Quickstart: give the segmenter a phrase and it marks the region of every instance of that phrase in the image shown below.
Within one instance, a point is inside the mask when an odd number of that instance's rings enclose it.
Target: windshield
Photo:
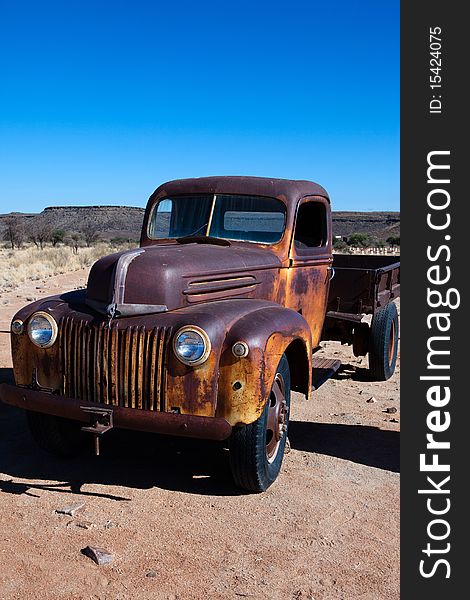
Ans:
[[[232,240],[239,240],[271,244],[278,242],[281,238],[284,230],[286,217],[286,206],[280,201],[273,198],[257,196],[219,194],[215,195],[182,195],[160,200],[153,208],[148,227],[149,238],[153,239],[176,238],[198,236],[206,236]]]

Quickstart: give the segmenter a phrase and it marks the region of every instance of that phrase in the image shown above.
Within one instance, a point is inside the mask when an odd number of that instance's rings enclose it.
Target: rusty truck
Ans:
[[[85,433],[92,433],[97,454],[102,436],[112,427],[223,441],[229,449],[229,463],[236,486],[256,493],[267,489],[279,475],[286,444],[292,390],[311,398],[317,388],[339,369],[339,360],[315,358],[322,340],[338,340],[351,345],[355,356],[367,356],[371,380],[386,380],[394,373],[399,336],[397,310],[394,301],[400,294],[400,266],[398,257],[332,254],[332,210],[326,189],[312,182],[252,177],[226,176],[177,180],[164,183],[150,196],[145,213],[139,247],[100,258],[91,268],[86,288],[38,300],[21,309],[11,320],[11,342],[15,384],[0,384],[0,397],[4,402],[24,408],[32,435],[41,448],[64,455],[74,452]]]

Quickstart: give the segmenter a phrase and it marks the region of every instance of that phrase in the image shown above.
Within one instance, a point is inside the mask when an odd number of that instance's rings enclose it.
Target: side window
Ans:
[[[327,217],[325,204],[319,202],[311,201],[301,204],[298,211],[294,239],[294,244],[296,249],[319,247],[327,246],[328,238]]]
[[[169,237],[170,230],[170,226],[173,203],[171,199],[165,199],[160,201],[154,210],[149,227],[149,237],[156,239]]]

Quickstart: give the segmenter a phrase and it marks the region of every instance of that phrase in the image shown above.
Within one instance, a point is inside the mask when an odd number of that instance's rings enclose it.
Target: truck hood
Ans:
[[[197,243],[180,244],[172,243],[139,248],[110,255],[102,258],[93,265],[89,275],[85,300],[89,306],[102,313],[112,316],[127,316],[172,310],[196,303],[235,297],[259,297],[256,288],[263,283],[270,270],[269,280],[281,266],[279,258],[268,248],[248,247],[240,245],[223,246]]]

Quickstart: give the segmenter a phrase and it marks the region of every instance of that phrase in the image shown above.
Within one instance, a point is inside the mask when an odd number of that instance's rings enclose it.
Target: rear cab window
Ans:
[[[329,245],[329,228],[327,206],[323,201],[313,199],[304,201],[298,207],[294,233],[294,247],[296,253],[301,254],[320,252]]]

